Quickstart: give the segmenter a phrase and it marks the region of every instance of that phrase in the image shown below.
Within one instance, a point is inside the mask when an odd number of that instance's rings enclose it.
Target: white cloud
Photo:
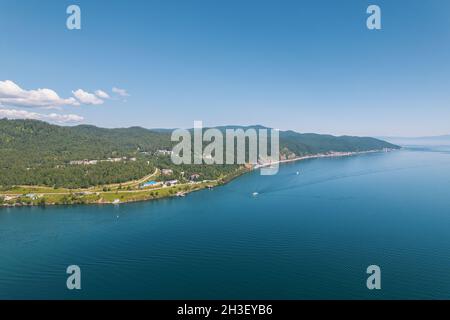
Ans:
[[[73,97],[65,99],[61,98],[55,91],[48,89],[25,90],[10,80],[5,81],[0,81],[0,103],[11,106],[27,107],[31,108],[35,107],[46,108],[56,108],[68,105],[80,105]]]
[[[103,99],[109,99],[110,97],[107,93],[101,90],[97,90],[96,92],[95,90],[95,95],[100,98]]]
[[[78,91],[72,91],[73,94],[77,100],[83,104],[92,105],[99,105],[104,103],[104,101],[96,96],[96,95],[85,91],[81,89],[76,90]]]
[[[126,90],[125,89],[121,89],[116,87],[113,87],[112,90],[112,92],[117,94],[122,97],[126,97],[130,96]]]
[[[22,88],[11,80],[0,81],[0,118],[17,119],[30,119],[39,120],[57,123],[78,123],[84,121],[84,117],[74,114],[44,113],[20,109],[16,109],[13,107],[26,108],[55,109],[60,109],[65,106],[96,105],[103,104],[105,99],[111,99],[110,95],[102,90],[97,90],[93,93],[88,92],[81,89],[72,92],[73,97],[66,98],[62,98],[53,90],[45,88],[41,88],[33,90],[27,90]],[[111,90],[116,94],[122,97],[126,97],[130,95],[124,89],[114,88]]]
[[[56,122],[63,123],[78,123],[83,121],[84,119],[83,117],[78,115],[72,114],[60,114],[50,113],[52,114],[44,115],[44,119],[52,120]]]
[[[0,108],[0,118],[17,119],[30,119],[48,121],[60,123],[77,123],[81,122],[85,119],[79,115],[71,114],[58,114],[54,113],[48,114],[43,114],[24,110],[10,109],[6,109]]]

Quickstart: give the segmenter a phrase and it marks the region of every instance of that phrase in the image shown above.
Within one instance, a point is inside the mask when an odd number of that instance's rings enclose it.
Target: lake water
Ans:
[[[0,209],[0,299],[22,298],[95,299],[123,298],[130,299],[330,299],[430,298],[450,299],[450,147],[417,147],[389,153],[370,154],[344,158],[317,159],[282,165],[277,176],[261,176],[256,172],[245,175],[220,188],[192,193],[185,198],[112,206],[88,206]],[[66,287],[66,267],[74,264],[80,266],[82,274],[82,291],[69,291]],[[369,291],[366,287],[366,268],[371,264],[380,265],[382,274],[382,290]]]

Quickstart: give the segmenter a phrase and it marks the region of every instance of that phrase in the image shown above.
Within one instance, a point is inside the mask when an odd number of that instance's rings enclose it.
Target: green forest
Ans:
[[[0,186],[4,189],[19,185],[39,185],[52,187],[79,188],[124,182],[141,178],[151,173],[156,169],[169,168],[173,170],[172,178],[183,178],[197,173],[205,180],[211,180],[230,175],[240,168],[236,165],[185,165],[177,166],[172,163],[169,156],[158,155],[157,150],[171,150],[174,143],[170,141],[170,130],[150,130],[139,127],[108,129],[85,125],[69,127],[59,126],[36,120],[14,120],[0,119]],[[335,151],[356,151],[377,150],[385,148],[396,148],[398,147],[383,141],[371,138],[347,137],[336,137],[328,135],[302,134],[291,131],[281,131],[280,136],[280,146],[282,153],[300,156]],[[70,163],[84,160],[98,160],[97,164],[83,165]],[[220,127],[221,130],[238,127]],[[119,158],[123,160],[116,162],[110,160]],[[250,127],[240,127],[246,129]]]

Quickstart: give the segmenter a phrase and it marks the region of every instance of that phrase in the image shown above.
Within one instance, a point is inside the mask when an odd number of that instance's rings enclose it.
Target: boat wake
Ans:
[[[357,171],[349,173],[344,173],[332,175],[320,176],[313,177],[312,179],[304,178],[307,175],[296,175],[287,179],[283,179],[282,183],[278,183],[279,186],[271,184],[266,186],[259,189],[259,194],[271,194],[285,191],[290,190],[295,190],[307,187],[324,183],[357,177],[388,173],[391,172],[415,169],[417,168],[430,166],[428,165],[416,165],[418,166],[402,167],[387,168],[380,170],[367,170]]]

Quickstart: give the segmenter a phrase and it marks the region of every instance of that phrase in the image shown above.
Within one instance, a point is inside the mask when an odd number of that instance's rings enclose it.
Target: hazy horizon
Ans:
[[[84,125],[91,126],[95,126],[100,128],[109,129],[121,129],[136,128],[140,128],[148,130],[174,130],[180,128],[162,127],[148,127],[136,125],[128,126],[119,126],[115,127],[101,126],[94,124],[87,123],[71,124],[66,124],[54,123],[43,121],[51,124],[70,127]],[[365,136],[380,139],[422,139],[450,139],[450,134],[440,134],[442,135],[430,136],[423,136],[419,137],[413,136],[375,136],[377,135]],[[231,123],[229,124],[224,124],[212,125],[204,124],[203,128],[237,127],[249,128],[250,127],[261,127],[273,129],[272,127],[261,124],[241,124]],[[318,134],[323,135],[346,136],[353,136],[346,134],[335,134],[327,132],[319,132],[301,131],[295,130],[288,128],[275,128],[284,131],[294,131],[298,133],[305,134]],[[181,129],[193,129],[193,125],[191,126],[181,127]],[[25,120],[23,119],[8,119],[11,120]],[[360,135],[353,135],[355,136],[364,137]],[[27,119],[30,120],[36,120],[34,119]]]

